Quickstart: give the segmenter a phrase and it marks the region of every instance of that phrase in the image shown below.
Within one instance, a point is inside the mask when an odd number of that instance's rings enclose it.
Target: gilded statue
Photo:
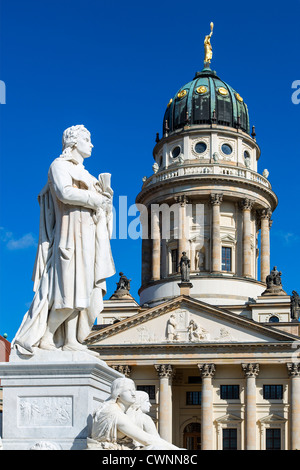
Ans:
[[[206,63],[210,63],[212,58],[212,48],[210,40],[213,33],[213,29],[214,25],[212,21],[210,24],[211,32],[209,35],[205,36],[204,45],[205,58],[204,61]]]

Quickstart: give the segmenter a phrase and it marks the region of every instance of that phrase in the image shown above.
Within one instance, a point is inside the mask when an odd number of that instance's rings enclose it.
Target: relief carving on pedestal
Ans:
[[[51,426],[55,427],[68,426],[72,426],[73,422],[73,398],[64,396],[54,396],[50,397],[45,396],[41,397],[19,397],[19,426],[36,427]]]

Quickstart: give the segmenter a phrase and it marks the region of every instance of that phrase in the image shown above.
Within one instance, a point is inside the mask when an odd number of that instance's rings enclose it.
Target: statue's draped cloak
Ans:
[[[92,176],[85,170],[83,165],[69,158],[59,157],[51,165],[48,175],[48,182],[41,192],[38,197],[40,208],[40,228],[38,248],[33,274],[34,289],[35,295],[31,305],[23,320],[12,344],[23,354],[33,354],[33,346],[37,346],[46,329],[49,310],[70,309],[80,311],[78,319],[77,336],[78,341],[82,342],[90,332],[96,318],[95,312],[90,310],[91,297],[96,294],[99,305],[99,314],[103,307],[103,295],[107,292],[105,279],[116,273],[110,247],[111,223],[102,209],[97,217],[91,199],[96,192],[100,190],[98,180]],[[56,333],[55,341],[59,347],[64,334],[62,325]]]

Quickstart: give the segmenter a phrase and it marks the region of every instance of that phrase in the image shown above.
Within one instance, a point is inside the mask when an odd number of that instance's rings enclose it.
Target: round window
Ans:
[[[181,151],[180,147],[179,146],[175,147],[172,151],[172,156],[174,159],[178,157],[180,155]]]
[[[223,153],[226,155],[230,155],[232,152],[232,147],[228,144],[223,144],[221,148]]]
[[[206,143],[202,142],[198,142],[195,146],[195,151],[200,154],[205,152],[207,148],[207,147]]]
[[[250,159],[250,155],[248,151],[244,151],[244,158],[246,159]]]

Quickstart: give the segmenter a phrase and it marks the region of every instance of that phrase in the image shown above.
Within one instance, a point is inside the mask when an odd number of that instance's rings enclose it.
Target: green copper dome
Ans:
[[[239,128],[250,134],[250,130],[248,109],[241,96],[230,86],[219,78],[209,67],[205,67],[201,72],[197,72],[194,79],[182,87],[180,89],[169,103],[164,116],[163,130],[163,134],[172,132],[187,125],[208,124],[217,124],[235,128]]]

